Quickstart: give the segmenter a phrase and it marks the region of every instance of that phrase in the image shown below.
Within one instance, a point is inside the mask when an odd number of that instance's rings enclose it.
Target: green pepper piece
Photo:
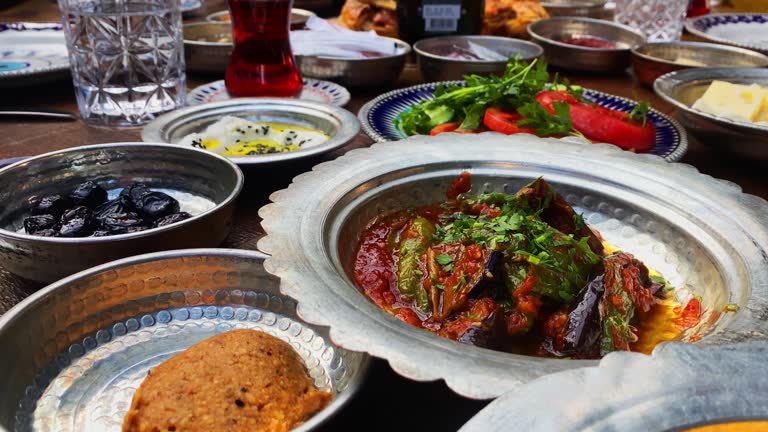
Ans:
[[[428,311],[429,305],[428,294],[421,282],[420,269],[420,260],[425,254],[435,232],[434,224],[422,217],[417,217],[412,221],[408,230],[401,238],[399,250],[400,256],[398,261],[397,272],[398,279],[397,286],[400,293],[415,301],[418,308],[424,311]]]

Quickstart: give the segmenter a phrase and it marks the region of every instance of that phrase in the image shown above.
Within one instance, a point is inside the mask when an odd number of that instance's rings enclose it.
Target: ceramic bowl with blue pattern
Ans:
[[[768,55],[768,14],[758,14],[725,13],[721,14],[710,14],[686,20],[685,29],[695,35],[711,41],[755,50]]]
[[[70,67],[64,34],[61,23],[34,23],[19,22],[15,23],[0,23],[0,86],[12,86],[45,82],[66,77]]]
[[[460,84],[461,81],[429,83],[392,91],[379,96],[362,107],[358,114],[363,129],[370,138],[377,142],[395,141],[407,138],[407,134],[395,125],[395,120],[403,112],[409,110],[411,106],[432,99],[438,85]],[[650,109],[648,113],[648,119],[653,122],[656,129],[656,144],[649,153],[659,156],[670,162],[680,160],[687,150],[688,144],[687,135],[684,128],[670,117],[654,109]],[[585,89],[583,94],[586,98],[603,107],[629,113],[639,103],[629,99],[592,90]]]

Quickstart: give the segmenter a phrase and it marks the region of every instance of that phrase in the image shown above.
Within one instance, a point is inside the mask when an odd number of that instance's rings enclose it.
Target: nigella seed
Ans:
[[[235,403],[238,407],[242,407],[241,408],[245,406],[245,403],[240,399],[235,399]]]

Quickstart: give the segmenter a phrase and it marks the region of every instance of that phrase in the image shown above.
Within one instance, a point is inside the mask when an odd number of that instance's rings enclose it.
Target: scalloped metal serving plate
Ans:
[[[279,293],[277,279],[263,271],[264,254],[256,252],[221,249],[190,249],[137,256],[103,265],[72,276],[38,291],[0,318],[0,343],[6,349],[0,359],[0,379],[4,386],[0,401],[0,429],[20,431],[119,431],[134,394],[150,369],[193,344],[211,336],[234,329],[247,328],[263,331],[287,342],[301,355],[317,388],[334,392],[334,402],[295,431],[311,431],[343,406],[359,387],[367,369],[368,356],[339,348],[330,341],[327,329],[307,324],[297,314],[295,301]]]
[[[687,31],[695,35],[711,41],[751,49],[768,55],[768,14],[722,13],[724,14],[709,14],[686,20],[685,27]]]
[[[768,428],[768,378],[761,367],[768,352],[768,344],[762,342],[740,346],[738,350],[730,348],[702,349],[693,345],[667,345],[657,350],[652,357],[629,353],[612,353],[605,357],[597,368],[586,368],[547,376],[502,396],[487,406],[461,428],[459,432],[507,432],[511,423],[519,430],[530,432],[572,431],[613,432],[658,432],[681,431],[698,426],[748,420],[763,420],[762,431]],[[732,426],[733,431],[742,430]]]
[[[370,138],[377,142],[395,141],[407,138],[406,134],[395,125],[395,119],[414,104],[433,99],[434,92],[438,85],[461,84],[463,81],[449,81],[423,84],[396,90],[383,94],[372,100],[362,107],[358,114],[363,130]],[[686,153],[688,146],[687,135],[684,128],[668,116],[652,108],[649,112],[649,118],[654,124],[656,128],[656,144],[650,153],[661,157],[670,162],[678,161]],[[592,90],[585,89],[584,96],[601,106],[619,111],[630,112],[636,106],[637,102],[624,98]]]
[[[330,326],[333,340],[348,349],[363,351],[388,360],[394,369],[405,376],[417,380],[444,379],[457,393],[474,398],[493,398],[524,383],[549,373],[596,364],[590,361],[544,359],[492,351],[451,341],[406,324],[378,309],[355,287],[352,269],[360,234],[371,220],[380,214],[444,200],[445,189],[462,170],[472,171],[475,192],[492,191],[512,193],[538,176],[547,179],[609,242],[638,257],[670,280],[682,302],[690,295],[701,295],[705,311],[701,324],[684,334],[684,339],[701,337],[699,344],[719,345],[753,337],[754,332],[766,332],[768,283],[768,202],[742,193],[737,186],[701,174],[688,165],[666,163],[658,156],[632,154],[606,144],[584,145],[526,135],[505,136],[494,132],[475,135],[445,134],[435,137],[421,136],[352,151],[295,178],[291,186],[270,196],[273,202],[259,210],[267,236],[259,241],[259,249],[271,254],[264,268],[281,279],[281,291],[297,299],[301,316],[314,323]],[[741,306],[737,314],[722,312],[730,302]]]

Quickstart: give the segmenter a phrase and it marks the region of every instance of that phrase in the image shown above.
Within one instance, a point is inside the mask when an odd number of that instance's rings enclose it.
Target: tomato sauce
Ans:
[[[584,47],[602,49],[615,49],[619,46],[615,43],[606,39],[596,37],[588,36],[579,36],[560,40],[560,42],[565,44]]]

